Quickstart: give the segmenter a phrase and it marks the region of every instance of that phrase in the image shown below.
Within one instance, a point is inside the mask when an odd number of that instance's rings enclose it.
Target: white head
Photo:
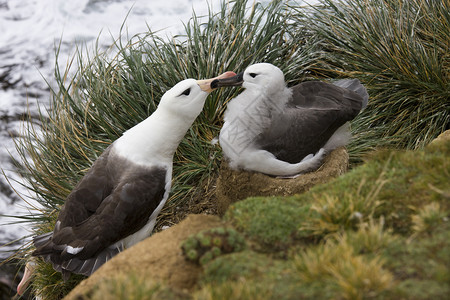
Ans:
[[[173,114],[181,116],[189,119],[193,118],[195,119],[200,113],[204,105],[206,99],[208,95],[214,88],[211,87],[211,82],[217,79],[233,77],[236,73],[228,71],[217,77],[203,80],[187,79],[178,83],[164,94],[161,99],[158,107],[167,111],[169,111]]]
[[[277,67],[268,63],[259,63],[248,66],[244,72],[239,74],[234,77],[215,80],[211,85],[213,87],[238,86],[242,85],[245,89],[255,91],[269,95],[278,93],[282,91],[286,88],[283,72]]]
[[[264,90],[266,94],[270,94],[277,93],[285,88],[284,74],[279,68],[271,64],[267,63],[260,63],[249,66],[244,72],[243,77],[243,82],[242,86],[247,89],[255,89]]]
[[[164,94],[161,99],[159,104],[158,109],[163,109],[170,112],[172,114],[182,116],[183,118],[194,119],[199,115],[204,105],[206,99],[209,93],[201,88],[196,79],[187,79],[178,83]]]

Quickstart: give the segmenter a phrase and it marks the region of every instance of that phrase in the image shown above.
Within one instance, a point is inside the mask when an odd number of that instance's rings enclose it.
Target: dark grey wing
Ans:
[[[120,183],[102,203],[94,214],[83,222],[74,226],[69,226],[63,228],[53,236],[53,243],[59,245],[69,245],[74,248],[84,247],[82,251],[75,255],[63,251],[61,255],[64,260],[75,256],[81,259],[90,258],[106,247],[120,240],[137,231],[145,225],[148,221],[150,216],[162,200],[165,192],[165,177],[167,170],[164,168],[155,168],[149,169],[143,168],[139,170],[134,169],[122,178]]]
[[[310,154],[314,154],[322,148],[335,131],[340,127],[337,125],[342,123],[337,121],[337,111],[323,110],[311,108],[298,108],[296,109],[291,109],[275,120],[270,128],[259,136],[256,143],[260,148],[270,152],[280,160],[292,163],[298,163],[306,156]]]
[[[356,80],[341,80],[336,82],[336,84],[342,83],[345,87],[319,81],[312,81],[301,83],[293,87],[292,88],[292,100],[289,105],[300,107],[342,111],[344,117],[351,120],[356,116],[363,107],[364,101],[368,101],[363,96],[352,90],[346,87],[350,87],[357,89],[361,87],[365,90],[363,86]],[[356,83],[353,85],[347,85],[343,83],[348,81]]]
[[[111,192],[114,185],[113,178],[109,175],[108,168],[108,164],[111,145],[102,153],[82,179],[78,183],[68,196],[58,216],[54,231],[38,236],[34,238],[34,244],[37,250],[33,253],[39,256],[39,253],[52,254],[54,249],[47,247],[54,235],[58,233],[62,228],[75,226],[85,221],[95,213],[103,201]]]
[[[337,129],[348,121],[352,120],[359,112],[362,107],[363,98],[355,92],[330,84],[318,82],[307,82],[297,85],[292,88],[293,96],[291,101],[287,106],[283,113],[272,118],[270,127],[258,137],[256,142],[259,147],[272,153],[279,159],[291,163],[299,163],[306,155],[313,154],[320,150]]]
[[[363,100],[362,103],[362,108],[364,108],[367,106],[369,97],[368,93],[366,89],[360,82],[358,79],[342,79],[332,83],[335,85],[346,89],[347,89],[356,93],[361,96]]]
[[[165,192],[165,181],[167,168],[133,168],[128,172],[123,172],[119,183],[101,203],[94,213],[82,222],[72,226],[58,226],[55,230],[51,239],[40,245],[32,255],[37,256],[43,256],[46,260],[51,262],[57,270],[61,269],[77,273],[88,275],[112,255],[107,247],[124,238],[136,232],[148,222],[150,216],[162,200]],[[97,256],[103,256],[100,264]],[[39,242],[39,236],[34,243]]]
[[[100,155],[89,170],[73,189],[66,199],[63,207],[62,207],[57,220],[60,227],[73,226],[87,220],[90,216],[94,214],[103,201],[111,192],[113,188],[115,179],[108,170],[108,163],[110,159],[110,146]],[[54,230],[57,231],[58,227]]]

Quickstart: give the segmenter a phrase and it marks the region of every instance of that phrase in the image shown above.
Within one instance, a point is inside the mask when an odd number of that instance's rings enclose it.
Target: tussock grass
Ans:
[[[367,222],[361,223],[357,231],[346,231],[330,237],[329,238],[338,242],[342,242],[352,246],[354,254],[379,254],[381,250],[389,246],[393,243],[398,240],[398,236],[393,234],[392,228],[385,228],[384,222],[384,218],[382,216],[377,220],[371,219]]]
[[[357,77],[368,87],[370,97],[367,109],[353,122],[354,140],[350,147],[352,161],[356,160],[361,154],[380,146],[413,149],[421,148],[446,129],[450,121],[450,54],[448,50],[450,46],[450,5],[448,1],[438,1],[416,0],[408,1],[386,0],[358,0],[354,1],[342,0],[322,0],[322,7],[313,7],[309,11],[298,10],[296,26],[308,23],[311,35],[321,39],[323,55],[320,63],[312,71],[321,76],[330,77]]]
[[[343,229],[355,229],[359,224],[367,222],[373,215],[376,210],[383,203],[372,196],[364,197],[358,193],[354,195],[349,194],[342,198],[333,195],[313,196],[315,200],[311,206],[311,211],[310,217],[298,230],[308,232],[313,235],[322,236],[331,233],[337,232]],[[382,185],[374,186],[378,191],[381,186]]]
[[[37,262],[36,269],[37,271],[34,275],[32,283],[33,289],[35,296],[43,297],[41,299],[47,299],[52,300],[61,299],[67,294],[82,280],[87,277],[80,275],[74,274],[68,281],[64,282],[59,272],[55,271],[51,265],[46,263],[41,260],[35,260],[36,264]]]

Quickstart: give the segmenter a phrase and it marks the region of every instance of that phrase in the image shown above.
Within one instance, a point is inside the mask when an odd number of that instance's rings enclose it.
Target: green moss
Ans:
[[[214,254],[210,251],[205,252],[201,257],[200,256],[199,262],[202,266],[203,265],[209,262],[214,258]]]
[[[212,249],[211,247],[211,252],[215,258],[216,257],[217,257],[221,255],[221,249],[218,247],[214,247]]]
[[[197,251],[193,249],[190,249],[188,252],[187,250],[185,254],[188,260],[195,261],[199,259],[199,256]]]
[[[293,243],[293,234],[308,211],[309,206],[302,206],[300,202],[293,198],[269,198],[257,197],[248,199],[236,203],[230,207],[224,216],[225,220],[229,220],[239,230],[243,232],[246,236],[260,245],[260,250],[267,251],[276,251],[285,249]]]
[[[383,250],[382,254],[386,261],[386,265],[397,277],[403,283],[398,286],[397,291],[403,294],[407,294],[411,297],[415,297],[415,293],[420,286],[424,286],[428,282],[434,282],[440,289],[430,289],[430,294],[426,297],[419,297],[415,299],[439,299],[450,292],[450,271],[448,267],[450,263],[450,225],[448,221],[441,227],[436,229],[430,234],[423,235],[412,239],[404,238],[388,246]],[[404,288],[414,281],[419,286],[410,290]],[[442,293],[440,297],[430,297],[438,293]]]
[[[201,279],[201,289],[193,299],[300,299],[309,295],[325,295],[319,291],[324,290],[324,286],[320,286],[314,285],[310,286],[302,285],[297,278],[293,275],[292,262],[273,258],[267,255],[247,250],[242,252],[225,255],[214,260],[205,266],[204,274]],[[229,298],[224,297],[221,295],[227,295]]]
[[[306,281],[299,277],[295,269],[295,264],[292,259],[284,260],[271,257],[266,254],[258,253],[248,250],[238,253],[234,253],[222,256],[205,265],[204,273],[201,279],[201,289],[194,295],[194,299],[282,299],[286,300],[309,299],[331,299],[335,297],[339,291],[339,287],[337,283],[331,281],[326,278],[320,281]],[[223,297],[222,294],[230,298]]]
[[[241,252],[221,256],[205,266],[204,275],[202,281],[205,284],[219,284],[228,281],[236,281],[242,278],[252,278],[254,279],[261,278],[273,263],[273,259],[269,258],[265,255],[248,250]]]
[[[215,238],[213,238],[212,242],[214,246],[220,247],[222,244],[222,239],[217,237]]]
[[[422,300],[433,299],[448,299],[448,296],[450,293],[449,283],[444,284],[431,280],[425,280],[407,279],[400,282],[394,291],[393,290],[387,299],[413,299],[417,300],[424,299]]]
[[[211,238],[209,237],[201,237],[200,239],[199,237],[199,242],[202,247],[209,247],[211,244]]]

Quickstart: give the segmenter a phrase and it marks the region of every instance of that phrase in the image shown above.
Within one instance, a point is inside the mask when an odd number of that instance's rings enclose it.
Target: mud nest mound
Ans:
[[[295,178],[286,179],[269,176],[261,173],[242,171],[238,171],[230,169],[227,162],[223,159],[220,169],[216,187],[217,209],[219,215],[223,215],[228,207],[233,203],[253,196],[288,196],[305,192],[315,185],[326,182],[341,175],[347,171],[349,155],[343,146],[334,150],[326,156],[322,165],[319,169],[313,172],[303,174]]]

